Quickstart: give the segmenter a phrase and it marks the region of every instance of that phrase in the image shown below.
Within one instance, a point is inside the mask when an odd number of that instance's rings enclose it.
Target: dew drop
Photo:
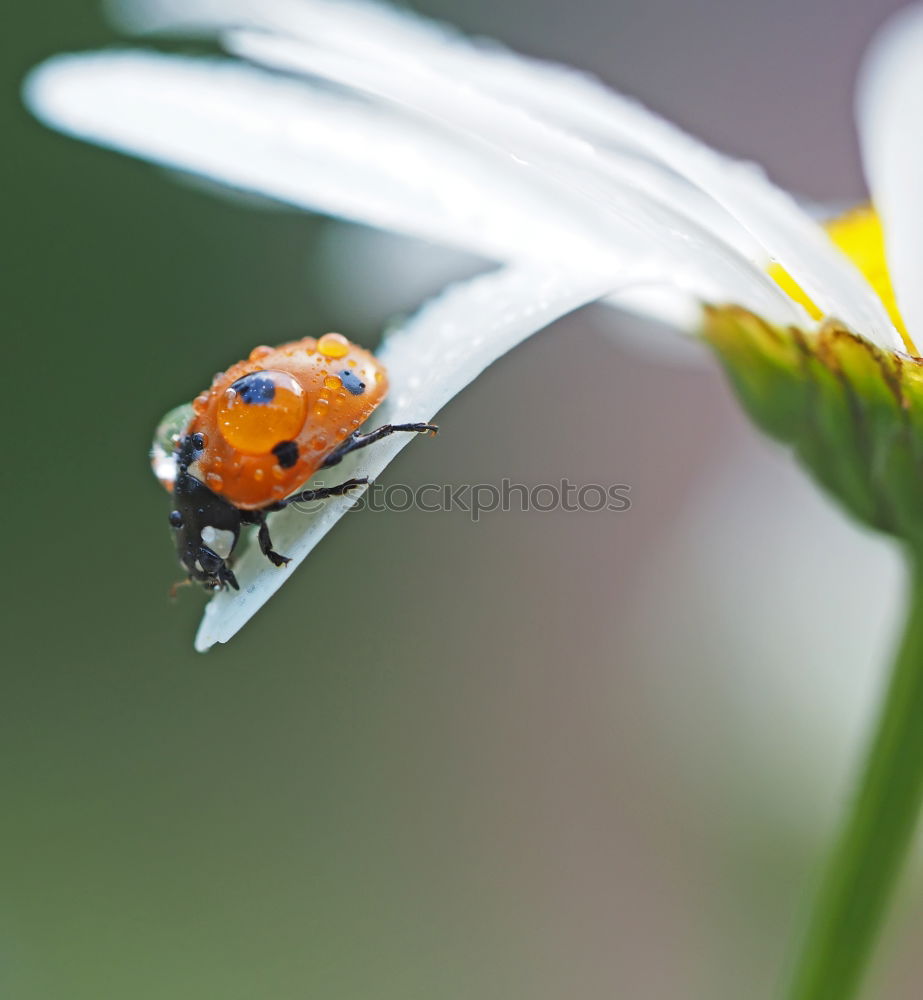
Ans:
[[[343,335],[336,333],[326,333],[317,342],[317,350],[326,357],[335,359],[344,357],[349,352],[350,348],[349,342]]]
[[[300,383],[288,372],[265,370],[241,377],[226,389],[218,406],[217,417],[222,436],[235,450],[252,455],[266,454],[278,441],[296,437],[304,423],[308,405],[308,400]]]

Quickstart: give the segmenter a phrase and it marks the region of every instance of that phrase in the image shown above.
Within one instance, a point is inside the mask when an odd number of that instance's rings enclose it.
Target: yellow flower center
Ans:
[[[866,279],[881,300],[903,340],[909,354],[917,357],[918,351],[906,328],[898,308],[886,262],[883,232],[879,217],[870,205],[858,207],[839,217],[827,222],[825,228],[831,240],[853,263]],[[823,313],[789,274],[781,266],[773,264],[768,271],[778,285],[793,299],[805,307],[813,319],[822,319]]]

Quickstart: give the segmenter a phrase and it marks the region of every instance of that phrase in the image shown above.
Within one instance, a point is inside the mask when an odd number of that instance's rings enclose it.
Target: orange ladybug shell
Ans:
[[[388,385],[385,369],[370,352],[351,343],[340,334],[328,333],[318,339],[308,338],[274,347],[256,347],[248,358],[216,376],[210,388],[193,401],[194,415],[185,434],[204,434],[204,451],[188,471],[213,491],[240,509],[256,510],[290,495],[318,470],[327,456],[359,428],[386,396]]]

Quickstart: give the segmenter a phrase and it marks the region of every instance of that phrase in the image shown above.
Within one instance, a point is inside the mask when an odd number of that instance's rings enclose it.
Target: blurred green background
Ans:
[[[199,657],[191,647],[202,595],[166,596],[178,573],[166,523],[167,500],[149,473],[146,453],[156,420],[255,344],[336,329],[373,344],[385,323],[478,262],[327,220],[213,197],[141,164],[45,132],[18,103],[21,76],[46,55],[116,42],[95,2],[48,0],[8,11],[3,60],[7,416],[2,726],[4,800],[0,991],[15,1000],[299,1000],[303,998],[768,998],[871,708],[896,609],[901,574],[893,552],[849,527],[743,420],[710,363],[683,365],[674,336],[597,308],[563,321],[505,359],[441,414],[442,435],[409,448],[387,472],[387,482],[629,482],[634,506],[626,514],[491,514],[475,526],[460,513],[355,514],[340,525],[284,589],[232,643]],[[728,150],[764,161],[780,181],[817,198],[854,199],[863,193],[850,121],[851,82],[865,38],[894,2],[775,4],[625,0],[608,5],[434,0],[421,8],[529,51],[591,68]],[[877,976],[876,997],[918,997],[920,897],[910,888]],[[566,365],[582,391],[561,405],[554,373]]]

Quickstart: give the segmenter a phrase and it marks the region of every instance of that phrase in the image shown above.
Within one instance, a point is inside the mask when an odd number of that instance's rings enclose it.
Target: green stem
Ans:
[[[883,924],[894,889],[913,838],[923,793],[923,558],[916,557],[907,624],[863,769],[857,794],[846,817],[819,888],[787,996],[788,1000],[849,1000],[856,995]]]

